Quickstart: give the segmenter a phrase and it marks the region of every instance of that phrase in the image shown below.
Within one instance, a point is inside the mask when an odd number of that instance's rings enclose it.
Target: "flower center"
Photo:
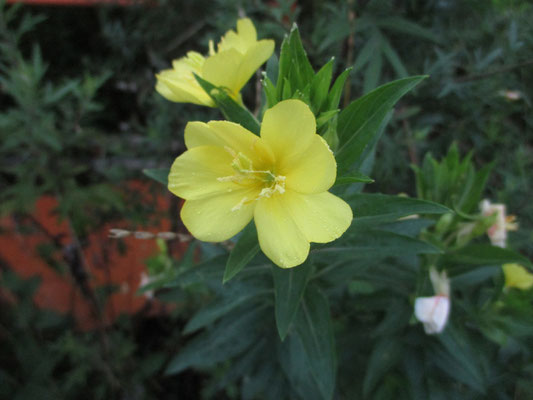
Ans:
[[[285,190],[285,185],[286,177],[281,175],[277,175],[271,170],[254,170],[253,161],[241,152],[238,153],[226,146],[225,150],[229,152],[233,157],[231,164],[232,169],[236,172],[234,175],[216,178],[221,182],[233,182],[243,186],[259,186],[261,189],[258,195],[253,199],[243,198],[231,211],[239,210],[243,205],[259,199],[263,197],[270,197],[276,193],[284,194]]]

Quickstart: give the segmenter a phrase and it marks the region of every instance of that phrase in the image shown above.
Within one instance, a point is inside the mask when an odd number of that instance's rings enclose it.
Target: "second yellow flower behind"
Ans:
[[[197,52],[188,52],[187,56],[173,61],[171,69],[164,70],[156,75],[157,80],[156,89],[160,94],[169,100],[176,102],[184,102],[215,107],[214,103],[208,94],[203,90],[194,77],[195,74],[216,86],[225,88],[234,99],[239,100],[241,90],[255,72],[272,54],[274,50],[274,40],[258,40],[255,28],[250,19],[245,18],[237,21],[237,32],[230,30],[222,37],[216,52],[211,41],[208,58]]]

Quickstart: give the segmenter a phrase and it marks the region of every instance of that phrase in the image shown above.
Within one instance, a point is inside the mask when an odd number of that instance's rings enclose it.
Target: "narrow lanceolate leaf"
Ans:
[[[143,169],[142,172],[147,176],[156,181],[165,185],[165,186],[168,185],[168,176],[170,172],[170,169],[166,168],[161,168],[163,169]]]
[[[340,100],[343,90],[345,82],[348,76],[352,69],[351,67],[345,70],[338,76],[333,85],[328,95],[327,104],[327,110],[337,109],[339,105]]]
[[[235,246],[231,252],[226,265],[223,279],[223,283],[225,283],[235,276],[239,272],[248,264],[259,251],[260,248],[257,237],[257,232],[254,224],[252,221],[243,231]]]
[[[377,25],[382,28],[391,30],[410,35],[416,37],[432,41],[438,43],[440,42],[440,38],[428,29],[424,28],[419,25],[400,17],[385,17],[377,20]]]
[[[337,177],[336,182],[335,180],[334,186],[340,185],[344,185],[352,183],[371,183],[375,181],[371,178],[361,173],[357,172],[353,172],[348,175],[343,176],[341,177]]]
[[[221,361],[225,361],[253,346],[261,339],[262,333],[262,322],[266,317],[266,309],[259,307],[254,303],[249,307],[245,308],[239,307],[216,324],[214,328],[204,332],[188,342],[186,346],[180,349],[179,353],[171,360],[166,369],[165,374],[168,375],[176,374],[188,368],[193,367],[201,368],[210,367]]]
[[[309,286],[302,301],[300,309],[295,319],[295,325],[297,333],[302,342],[304,350],[309,361],[309,366],[313,377],[316,382],[323,399],[330,400],[333,396],[335,385],[337,365],[337,360],[329,307],[327,300],[323,293],[315,287]]]
[[[218,297],[209,305],[200,309],[189,321],[186,325],[183,332],[185,334],[189,334],[198,330],[212,323],[243,304],[252,302],[256,297],[267,294],[271,294],[271,290],[260,286],[248,284],[243,284],[237,281],[238,285],[231,286],[225,290],[222,297]]]
[[[486,244],[471,244],[456,251],[446,256],[452,261],[477,265],[491,265],[509,263],[518,263],[533,270],[533,267],[531,261],[517,252],[507,249],[493,246]]]
[[[366,372],[363,383],[363,391],[365,398],[369,398],[369,395],[386,372],[395,367],[396,363],[399,361],[402,350],[402,345],[399,340],[398,340],[393,337],[386,337],[377,342],[377,343],[372,351],[368,364],[366,368]]]
[[[421,254],[438,254],[443,252],[440,249],[426,242],[407,236],[388,231],[375,229],[366,229],[362,230],[356,230],[346,233],[343,238],[343,244],[337,247],[330,247],[317,249],[312,253],[315,260],[325,261],[330,260],[333,254],[340,256],[344,259],[379,259],[390,256],[403,256]]]
[[[340,143],[336,156],[338,167],[338,173],[342,175],[363,153],[369,144],[372,143],[374,136],[378,134],[381,123],[386,117],[388,113],[400,98],[422,81],[427,76],[414,76],[389,83],[374,90],[358,99],[353,102],[339,114],[338,121],[338,132]]]
[[[450,209],[437,203],[413,198],[380,194],[358,193],[350,196],[346,199],[353,209],[355,217],[354,222],[357,226],[366,226],[395,221],[400,218],[412,215],[437,214],[452,213]]]
[[[305,263],[297,267],[288,269],[283,269],[273,265],[272,271],[274,281],[275,297],[275,314],[277,327],[281,340],[285,339],[292,321],[297,312],[309,278],[312,271],[312,266],[308,259]]]
[[[310,364],[308,358],[301,341],[297,335],[290,335],[280,345],[278,350],[279,362],[290,383],[291,388],[299,395],[299,398],[307,400],[322,400],[322,397],[310,370]]]
[[[316,114],[321,110],[323,105],[327,98],[331,81],[332,76],[333,62],[333,58],[321,68],[314,77],[312,81],[310,95],[312,108],[315,114]]]
[[[255,134],[259,135],[260,129],[260,124],[251,112],[243,106],[235,101],[225,90],[224,88],[219,88],[196,75],[195,76],[196,80],[205,91],[213,100],[223,114],[229,121],[237,123]]]
[[[295,23],[289,35],[290,50],[293,61],[293,70],[297,71],[301,81],[304,85],[312,80],[314,75],[314,71],[309,61],[301,40],[298,28]]]

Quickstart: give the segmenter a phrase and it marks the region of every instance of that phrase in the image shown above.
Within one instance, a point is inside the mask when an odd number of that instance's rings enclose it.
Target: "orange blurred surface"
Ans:
[[[49,196],[43,196],[37,201],[32,215],[35,221],[47,230],[49,235],[38,231],[27,234],[20,233],[15,220],[10,217],[0,220],[0,227],[4,233],[0,235],[0,256],[22,278],[37,276],[41,277],[41,283],[33,299],[38,307],[55,310],[61,313],[71,313],[80,329],[92,329],[100,324],[107,325],[111,323],[122,313],[133,314],[145,308],[158,312],[163,310],[163,305],[142,295],[137,295],[142,273],[146,273],[145,260],[158,252],[155,240],[141,240],[130,237],[120,239],[127,249],[121,253],[118,239],[109,239],[108,234],[110,228],[128,228],[127,222],[114,223],[91,233],[83,250],[89,286],[93,289],[105,286],[113,286],[117,289],[107,298],[99,318],[95,313],[94,303],[84,294],[69,271],[57,271],[45,262],[38,253],[38,246],[52,241],[49,236],[58,236],[61,246],[70,245],[74,240],[67,223],[59,220],[54,211],[58,205],[57,199]],[[170,230],[170,220],[166,220],[149,226],[146,230],[154,233]],[[156,199],[158,210],[168,210],[170,201],[162,195]],[[52,255],[53,259],[64,265],[62,250],[58,248]],[[185,250],[185,244],[179,244],[180,254]],[[141,189],[143,184],[133,183],[133,187]]]

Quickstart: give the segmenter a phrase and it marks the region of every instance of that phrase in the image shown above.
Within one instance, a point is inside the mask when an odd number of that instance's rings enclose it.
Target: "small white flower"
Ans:
[[[487,217],[492,215],[496,215],[496,221],[487,231],[487,235],[488,235],[492,245],[498,247],[505,248],[507,243],[507,231],[513,230],[517,230],[517,225],[514,221],[514,216],[506,217],[506,206],[503,204],[492,204],[489,200],[485,199],[480,203],[480,207],[482,215]]]
[[[426,334],[436,334],[442,332],[447,322],[450,310],[450,299],[446,296],[434,296],[432,297],[421,297],[416,299],[415,304],[415,315],[417,319],[423,323]]]
[[[423,323],[426,334],[437,334],[442,332],[446,325],[450,311],[450,301],[449,297],[450,291],[450,284],[445,271],[439,274],[435,268],[431,266],[430,273],[430,277],[436,295],[431,297],[420,297],[415,300],[415,315],[418,320]]]

